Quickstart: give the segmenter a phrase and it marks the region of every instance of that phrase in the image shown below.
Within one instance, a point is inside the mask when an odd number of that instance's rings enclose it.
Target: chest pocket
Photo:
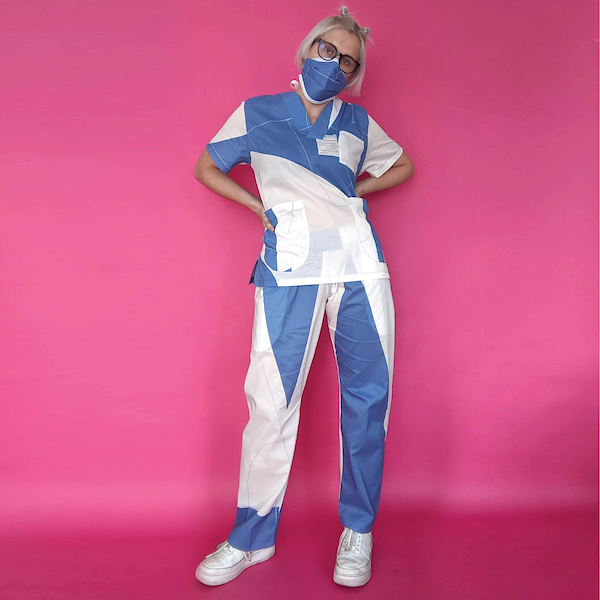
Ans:
[[[346,131],[341,130],[339,133],[338,143],[339,149],[339,161],[351,169],[354,174],[356,175],[361,156],[364,149],[364,142],[356,136]]]

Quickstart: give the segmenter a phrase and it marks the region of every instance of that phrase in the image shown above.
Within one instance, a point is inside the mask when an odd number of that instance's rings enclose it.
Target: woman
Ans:
[[[229,582],[247,567],[272,558],[296,440],[301,397],[315,349],[325,310],[337,359],[340,384],[340,471],[339,514],[343,530],[338,545],[333,581],[346,586],[362,586],[371,578],[372,528],[379,507],[384,451],[391,397],[394,333],[394,311],[388,272],[377,236],[367,218],[366,194],[395,186],[409,178],[415,170],[408,156],[361,107],[336,98],[343,89],[358,95],[365,73],[367,28],[361,28],[342,6],[341,16],[328,17],[315,26],[298,48],[296,63],[302,71],[294,91],[251,98],[242,102],[204,150],[195,167],[195,177],[213,191],[253,210],[265,226],[264,243],[250,280],[256,287],[251,362],[244,386],[250,415],[243,433],[241,467],[236,519],[231,534],[197,568],[196,577],[208,586]],[[254,196],[226,175],[236,164],[252,164],[261,198]],[[372,176],[357,184],[357,176],[366,171]]]

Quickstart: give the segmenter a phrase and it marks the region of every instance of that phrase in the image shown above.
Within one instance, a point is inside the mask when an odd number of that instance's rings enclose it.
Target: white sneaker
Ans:
[[[368,582],[371,576],[371,562],[373,542],[372,533],[360,533],[346,527],[342,533],[339,541],[333,577],[334,582],[340,585],[352,587],[356,587],[364,585]]]
[[[218,545],[216,551],[206,556],[204,560],[198,565],[195,574],[196,579],[207,585],[214,586],[226,583],[234,579],[246,568],[267,560],[273,556],[275,552],[275,545],[270,547],[253,551],[242,551],[231,546],[227,540]]]

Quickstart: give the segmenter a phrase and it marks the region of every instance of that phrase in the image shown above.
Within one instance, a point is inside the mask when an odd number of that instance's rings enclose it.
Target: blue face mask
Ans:
[[[309,101],[315,104],[319,104],[327,102],[333,98],[343,90],[347,84],[345,76],[339,66],[338,60],[325,60],[318,57],[305,59],[302,73],[299,78],[304,94]]]

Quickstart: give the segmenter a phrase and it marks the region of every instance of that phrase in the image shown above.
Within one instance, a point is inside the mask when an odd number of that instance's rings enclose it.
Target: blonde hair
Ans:
[[[305,59],[306,59],[314,42],[330,30],[338,28],[342,29],[357,36],[360,42],[360,49],[358,61],[360,65],[351,81],[343,90],[355,96],[359,95],[364,78],[366,65],[366,41],[370,33],[370,28],[361,28],[356,21],[350,14],[346,5],[340,8],[340,16],[334,16],[328,17],[319,22],[309,33],[301,43],[296,52],[295,63],[299,70],[303,68]]]

